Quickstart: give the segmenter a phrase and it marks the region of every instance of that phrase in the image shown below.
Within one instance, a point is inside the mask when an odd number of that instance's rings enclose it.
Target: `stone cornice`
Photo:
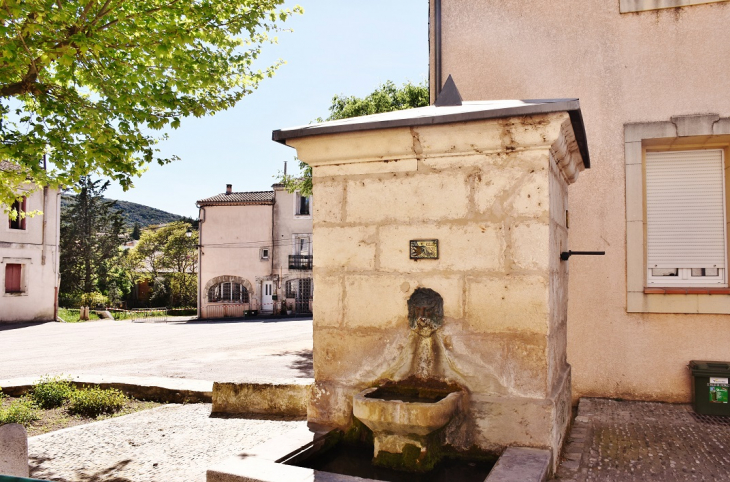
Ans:
[[[585,169],[585,167],[573,129],[571,122],[567,120],[562,123],[559,136],[550,149],[550,153],[551,161],[556,162],[567,182],[571,184],[577,180],[579,173]]]

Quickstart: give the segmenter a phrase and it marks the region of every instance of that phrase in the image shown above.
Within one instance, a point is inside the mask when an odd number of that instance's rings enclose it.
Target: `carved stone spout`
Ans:
[[[410,327],[418,334],[423,337],[429,337],[438,329],[443,325],[443,298],[436,291],[426,288],[417,288],[408,301],[408,316]]]

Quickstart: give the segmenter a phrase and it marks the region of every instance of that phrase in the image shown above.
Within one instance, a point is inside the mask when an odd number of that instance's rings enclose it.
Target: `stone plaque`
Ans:
[[[438,240],[410,240],[410,259],[439,259]]]

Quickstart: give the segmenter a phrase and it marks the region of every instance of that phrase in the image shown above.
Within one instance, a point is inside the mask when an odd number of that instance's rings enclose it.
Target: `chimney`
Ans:
[[[227,195],[232,193],[232,184],[227,184],[226,187],[226,193]]]
[[[284,161],[284,176],[288,175],[287,174],[287,161]]]

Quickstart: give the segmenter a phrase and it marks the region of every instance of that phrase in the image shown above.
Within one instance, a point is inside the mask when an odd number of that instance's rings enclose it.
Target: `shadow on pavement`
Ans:
[[[273,356],[288,356],[293,355],[297,358],[288,367],[298,371],[299,373],[296,377],[303,378],[314,378],[313,363],[313,351],[311,350],[303,350],[295,352],[289,351],[279,353]]]
[[[312,320],[312,316],[300,317],[279,317],[253,316],[255,317],[237,318],[227,318],[194,320],[186,321],[176,321],[172,320],[167,324],[224,324],[246,322],[276,323],[296,321]]]
[[[25,328],[29,327],[42,325],[48,323],[58,323],[54,321],[39,321],[37,322],[31,322],[9,323],[0,323],[0,331],[6,331]]]

